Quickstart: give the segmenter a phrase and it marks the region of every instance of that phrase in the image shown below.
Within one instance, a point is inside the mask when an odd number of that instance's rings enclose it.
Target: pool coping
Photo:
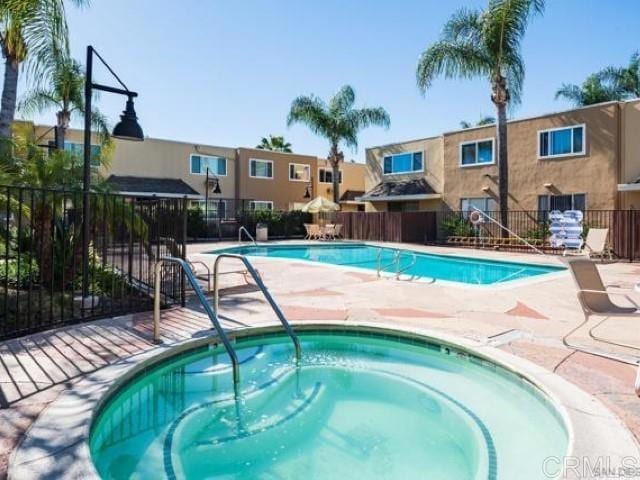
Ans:
[[[45,409],[25,434],[20,444],[12,453],[9,460],[8,479],[42,479],[99,478],[91,459],[88,441],[94,417],[113,392],[140,372],[173,355],[218,340],[215,335],[210,334],[171,345],[162,345],[153,349],[130,357],[86,376],[64,392]],[[587,459],[594,465],[605,458],[613,468],[622,467],[624,459],[634,458],[636,466],[640,460],[640,448],[634,437],[621,420],[605,407],[600,401],[549,370],[484,343],[422,328],[393,325],[383,322],[363,322],[324,321],[318,322],[293,323],[297,331],[315,330],[369,332],[425,341],[453,348],[456,352],[469,353],[498,365],[533,385],[545,394],[564,421],[568,435],[567,457],[583,462]],[[282,332],[281,324],[271,324],[258,327],[244,328],[228,332],[233,339]],[[583,478],[566,473],[559,478]],[[563,459],[552,459],[553,465],[560,465]]]
[[[502,263],[545,267],[549,267],[559,270],[538,275],[512,280],[487,284],[477,284],[431,278],[427,277],[407,278],[406,274],[400,277],[399,281],[406,281],[423,284],[465,289],[469,288],[488,291],[503,290],[517,287],[528,286],[564,277],[570,274],[565,262],[555,257],[556,263],[546,262],[515,261],[509,259],[501,260],[480,256],[476,257],[461,255],[454,253],[450,254],[438,253],[401,247],[390,246],[383,243],[363,241],[338,241],[334,243],[328,242],[311,241],[299,242],[286,242],[274,241],[272,242],[258,244],[259,247],[284,247],[337,246],[342,245],[355,246],[359,245],[379,248],[400,249],[409,252],[446,258],[448,257],[469,260],[476,260],[493,263]],[[248,256],[259,261],[276,262],[290,262],[296,264],[322,266],[348,272],[356,272],[376,275],[376,270],[349,265],[339,265],[311,260],[282,257]],[[208,251],[195,253],[189,256],[198,257],[214,257],[221,253],[234,253],[232,249],[252,246],[245,243],[237,243]],[[381,272],[380,278],[394,279],[396,274],[389,272]]]

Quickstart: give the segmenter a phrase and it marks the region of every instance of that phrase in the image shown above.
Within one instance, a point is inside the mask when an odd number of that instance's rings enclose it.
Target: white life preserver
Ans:
[[[476,210],[473,210],[469,215],[469,220],[473,225],[477,225],[483,223],[484,219],[480,212]]]

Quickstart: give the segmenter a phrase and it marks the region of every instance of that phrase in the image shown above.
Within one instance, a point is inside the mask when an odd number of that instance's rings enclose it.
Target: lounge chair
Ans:
[[[612,258],[612,252],[607,242],[609,228],[589,228],[583,247],[576,252],[572,252],[568,250],[565,250],[564,255],[587,255],[590,257],[598,256],[604,260],[605,255],[608,255],[610,261]]]
[[[332,240],[336,238],[335,231],[335,225],[333,224],[326,224],[322,230],[323,236],[323,238],[328,240]]]
[[[342,234],[343,224],[336,224],[334,228],[334,237],[337,238],[342,238]]]
[[[589,334],[593,339],[607,343],[633,349],[640,350],[639,346],[615,342],[595,335],[594,330],[605,322],[611,316],[634,316],[640,312],[640,306],[633,301],[628,295],[624,293],[607,291],[595,263],[588,259],[576,259],[569,262],[570,269],[578,288],[578,296],[585,318],[584,322],[564,337],[565,345],[569,346],[566,341],[567,337],[576,331],[586,323],[592,315],[605,317],[589,330]],[[611,300],[612,295],[624,298],[629,305],[623,306],[619,305]]]

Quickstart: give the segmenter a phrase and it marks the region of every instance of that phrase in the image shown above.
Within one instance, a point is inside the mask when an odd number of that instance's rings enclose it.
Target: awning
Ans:
[[[346,190],[341,196],[339,200],[339,204],[361,204],[364,203],[358,199],[366,192],[362,191],[350,190]]]
[[[626,184],[618,184],[618,191],[621,192],[640,192],[640,183],[630,183]]]
[[[182,179],[132,176],[123,176],[111,175],[106,181],[120,193],[132,196],[145,197],[157,196],[160,197],[176,197],[194,199],[200,199],[204,197],[187,184]]]
[[[401,181],[386,181],[378,184],[359,198],[357,200],[370,202],[383,201],[387,202],[398,201],[408,201],[438,199],[442,198],[442,194],[436,192],[433,188],[424,178]]]

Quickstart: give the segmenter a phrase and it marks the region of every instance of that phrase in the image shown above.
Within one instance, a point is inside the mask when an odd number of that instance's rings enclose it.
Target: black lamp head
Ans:
[[[214,188],[212,191],[212,193],[216,194],[220,194],[221,192],[219,181],[220,180],[216,179]]]
[[[307,199],[311,198],[311,196],[309,186],[306,186],[305,189],[304,197],[303,198]]]
[[[137,116],[134,107],[133,97],[130,96],[126,103],[126,107],[121,116],[120,122],[116,124],[113,130],[112,137],[120,139],[134,141],[144,141],[144,135],[142,129],[137,120]]]

